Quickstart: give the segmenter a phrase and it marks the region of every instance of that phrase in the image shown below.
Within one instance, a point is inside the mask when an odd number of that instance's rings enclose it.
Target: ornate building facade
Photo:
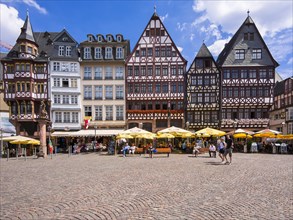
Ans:
[[[64,128],[71,130],[79,130],[81,127],[81,99],[80,76],[80,68],[78,56],[77,43],[71,35],[64,29],[60,32],[40,32],[34,33],[37,43],[42,50],[47,52],[47,54],[50,58],[48,69],[50,76],[49,93],[51,101],[51,116],[52,124],[51,126],[53,130],[64,130]]]
[[[184,114],[185,75],[186,61],[182,56],[156,12],[152,16],[138,41],[135,46],[126,63],[126,105],[127,127],[130,128],[137,126],[153,132],[174,125],[174,126],[183,127],[185,123]]]
[[[123,35],[118,34],[114,37],[111,33],[104,36],[100,34],[96,35],[88,34],[86,41],[82,42],[79,46],[81,54],[81,60],[80,64],[81,72],[82,109],[82,118],[87,121],[91,121],[89,125],[92,128],[117,128],[124,129],[126,120],[125,115],[125,61],[130,52],[130,44],[129,40],[124,39]]]
[[[40,135],[40,139],[41,143],[40,152],[45,155],[47,154],[46,139],[46,128],[50,120],[49,112],[50,112],[49,87],[48,78],[48,57],[46,51],[40,51],[34,36],[31,24],[28,15],[27,16],[16,43],[4,59],[2,59],[3,68],[4,94],[4,101],[9,105],[10,121],[15,127],[18,135],[34,136],[37,131]]]
[[[222,72],[222,115],[221,128],[226,131],[237,127],[246,128],[253,130],[258,130],[266,128],[269,126],[269,110],[273,102],[273,90],[275,83],[275,69],[279,64],[275,61],[252,19],[249,15],[244,22],[220,54],[217,60],[219,66]]]
[[[189,128],[193,130],[199,130],[206,127],[210,127],[218,129],[220,128],[221,116],[220,112],[221,108],[221,92],[220,88],[221,84],[221,73],[213,57],[208,49],[204,43],[200,49],[196,56],[187,73],[187,79],[186,83],[187,87],[187,95],[186,93],[187,101],[187,109],[186,107],[187,115],[187,120],[189,124]]]

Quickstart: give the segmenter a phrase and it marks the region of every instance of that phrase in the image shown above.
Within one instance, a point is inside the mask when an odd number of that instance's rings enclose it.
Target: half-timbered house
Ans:
[[[20,134],[34,137],[35,131],[40,133],[41,146],[40,150],[46,155],[46,128],[50,119],[49,115],[50,109],[50,102],[48,94],[49,90],[48,81],[48,57],[46,51],[40,51],[39,46],[36,42],[31,24],[29,18],[28,14],[16,43],[4,59],[2,59],[3,68],[4,94],[4,101],[8,104],[10,112],[10,122],[16,127],[16,134]]]
[[[184,127],[184,96],[185,86],[184,81],[186,65],[186,61],[182,56],[156,12],[152,16],[140,37],[126,63],[126,106],[127,124],[128,128],[137,126],[154,132],[172,125],[180,127]]]
[[[221,75],[220,71],[212,55],[204,43],[203,43],[192,64],[187,72],[187,83],[186,81],[187,89],[187,109],[186,107],[187,115],[187,122],[189,122],[189,128],[197,130],[207,127],[220,128],[220,119],[221,95],[220,90],[221,78],[220,80]]]
[[[273,90],[275,82],[275,68],[279,65],[272,56],[267,46],[248,12],[248,16],[229,42],[227,43],[217,59],[218,64],[222,72],[222,118],[221,125],[222,129],[227,131],[237,127],[246,128],[256,131],[265,128],[269,126],[269,110],[273,102]]]

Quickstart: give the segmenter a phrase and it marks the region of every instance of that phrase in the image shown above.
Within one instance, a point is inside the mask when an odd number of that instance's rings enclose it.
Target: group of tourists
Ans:
[[[234,146],[233,142],[229,135],[224,136],[226,137],[221,137],[221,138],[217,140],[217,148],[212,142],[208,142],[209,154],[210,157],[212,157],[216,158],[216,152],[218,151],[220,157],[222,161],[220,162],[223,164],[231,164],[232,162],[232,153]],[[200,142],[199,144],[198,142],[194,144],[193,153],[196,158],[199,153],[200,153],[200,147],[201,149]],[[229,159],[226,157],[229,156]]]

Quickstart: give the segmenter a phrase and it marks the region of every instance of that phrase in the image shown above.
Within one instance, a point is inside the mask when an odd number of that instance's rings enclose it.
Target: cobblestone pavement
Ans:
[[[1,160],[0,219],[52,219],[56,220],[67,219],[81,220],[104,219],[196,219],[293,219],[293,171],[293,155],[254,154],[234,154],[233,165],[222,165],[219,158],[209,158],[207,154],[195,158],[190,155],[179,155],[171,154],[169,158],[162,155],[156,155],[152,158],[136,155],[124,158],[120,156],[109,156],[92,153],[71,156],[63,155],[58,155],[52,159],[34,159],[30,158],[26,161],[22,159]]]

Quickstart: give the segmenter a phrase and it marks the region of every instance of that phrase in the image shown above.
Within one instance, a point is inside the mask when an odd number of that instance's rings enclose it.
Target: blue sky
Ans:
[[[216,59],[223,47],[242,24],[247,16],[248,9],[251,16],[263,37],[273,56],[280,65],[276,70],[284,79],[293,76],[293,20],[292,16],[293,4],[291,0],[265,1],[211,1],[193,0],[185,1],[158,1],[151,0],[147,1],[107,0],[109,1],[50,0],[46,1],[42,0],[9,0],[0,0],[0,41],[7,44],[14,45],[24,21],[28,9],[34,32],[41,32],[45,31],[58,32],[64,28],[79,42],[86,40],[86,34],[123,34],[125,38],[130,40],[132,50],[154,12],[154,5],[166,28],[177,46],[188,63],[188,67],[192,62],[203,41],[208,47]]]

